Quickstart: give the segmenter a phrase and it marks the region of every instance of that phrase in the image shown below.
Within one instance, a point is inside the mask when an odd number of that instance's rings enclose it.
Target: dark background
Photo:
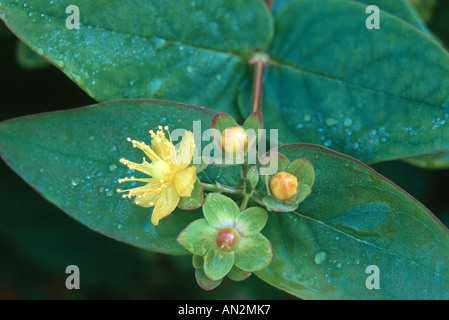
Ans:
[[[227,279],[214,291],[206,292],[199,288],[195,280],[190,256],[179,257],[153,253],[126,245],[93,232],[50,204],[0,161],[0,299],[292,299],[293,297],[270,286],[253,275],[247,281],[235,282]],[[47,64],[18,44],[18,40],[0,23],[0,73],[1,77],[0,94],[0,121],[20,116],[79,107],[96,103],[92,99],[56,68]],[[425,170],[398,161],[374,165],[375,169],[404,189],[420,201],[448,226],[449,222],[449,170]],[[440,0],[428,24],[432,31],[449,46],[449,0]],[[65,268],[72,264],[79,266],[81,273],[81,290],[67,290],[65,286]]]

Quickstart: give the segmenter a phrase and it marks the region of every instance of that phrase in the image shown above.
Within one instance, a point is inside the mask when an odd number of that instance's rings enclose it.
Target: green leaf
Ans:
[[[140,160],[144,155],[127,141],[127,137],[150,143],[151,138],[148,131],[167,124],[172,131],[177,128],[192,130],[192,121],[201,121],[203,130],[208,129],[215,113],[206,109],[181,104],[158,101],[118,101],[79,109],[38,115],[11,120],[0,124],[0,153],[7,164],[28,183],[52,203],[88,227],[112,238],[144,248],[171,254],[187,254],[186,250],[176,242],[176,237],[185,226],[202,216],[201,210],[186,211],[177,209],[156,227],[149,223],[151,209],[139,207],[130,199],[124,199],[115,190],[119,187],[118,180],[133,173],[118,161],[123,157]],[[216,179],[228,180],[226,172],[222,172]]]
[[[416,166],[421,168],[430,169],[448,169],[449,167],[449,153],[441,153],[443,154],[439,154],[421,157],[407,159],[403,161]]]
[[[162,99],[206,106],[235,114],[236,89],[244,79],[247,68],[246,56],[252,52],[266,47],[272,35],[272,20],[267,8],[258,0],[222,0],[193,2],[189,0],[151,2],[143,0],[97,0],[93,6],[90,0],[62,0],[51,3],[47,0],[0,0],[0,17],[28,45],[51,61],[91,96],[100,102],[121,99]],[[66,29],[66,8],[70,5],[76,5],[80,12],[80,29]]]
[[[293,3],[277,15],[275,22],[276,34],[268,50],[270,57],[266,69],[263,99],[263,110],[266,129],[279,129],[279,144],[303,142],[323,145],[368,163],[449,151],[449,127],[448,119],[449,97],[449,55],[441,47],[405,22],[387,13],[382,13],[380,30],[369,30],[365,27],[366,5],[344,0],[302,0]],[[250,108],[252,83],[248,82],[239,99],[242,113],[246,114]]]
[[[216,252],[212,247],[207,254],[205,259],[204,266],[204,271],[206,275],[210,280],[217,281],[221,279],[228,274],[232,267],[234,263],[234,252],[225,253],[221,252]]]
[[[416,8],[416,10],[423,20],[423,21],[428,22],[432,19],[433,13],[435,9],[437,4],[437,0],[409,0],[412,5]]]
[[[214,245],[217,231],[207,223],[205,219],[198,219],[190,224],[178,235],[177,240],[179,243],[193,254],[197,256],[205,256],[210,248]]]
[[[37,54],[33,51],[25,44],[21,41],[17,41],[16,48],[16,57],[18,64],[24,68],[35,69],[43,68],[51,65],[49,62]]]
[[[180,199],[177,207],[184,210],[191,210],[199,208],[203,203],[204,199],[204,195],[203,190],[201,186],[201,181],[197,178],[196,182],[195,183],[194,188],[190,197],[181,197]]]
[[[389,181],[358,161],[322,147],[298,144],[281,147],[279,151],[292,159],[300,158],[309,159],[315,168],[316,178],[312,193],[298,208],[297,212],[270,213],[268,222],[263,232],[274,248],[274,259],[268,268],[255,274],[269,283],[298,297],[306,299],[449,299],[449,232],[428,210],[412,197]],[[368,290],[365,285],[368,275],[365,270],[372,265],[378,266],[380,271],[380,290]]]
[[[236,203],[231,199],[221,194],[217,193],[209,193],[206,198],[203,206],[203,210],[204,216],[206,220],[212,227],[218,229],[227,226],[232,226],[236,218],[240,212],[240,210]]]
[[[381,10],[392,14],[410,24],[425,34],[432,37],[434,36],[431,33],[424,22],[411,4],[406,0],[352,0],[358,2],[365,5],[365,7],[369,5],[374,5],[378,6]],[[283,9],[293,2],[295,2],[298,0],[275,0],[273,4],[273,14],[276,14]]]

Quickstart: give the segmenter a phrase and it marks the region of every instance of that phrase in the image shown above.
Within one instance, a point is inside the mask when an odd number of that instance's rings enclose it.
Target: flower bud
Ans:
[[[283,201],[288,199],[296,195],[298,191],[298,183],[297,178],[293,175],[289,173],[285,172],[279,172],[271,179],[270,186],[270,190],[273,196],[277,199]]]
[[[247,179],[249,180],[251,188],[255,189],[259,181],[259,175],[258,171],[257,166],[253,165],[249,170],[247,174]]]
[[[240,154],[247,152],[248,146],[248,138],[247,134],[243,128],[238,126],[239,127],[233,127],[225,129],[222,134],[222,147],[223,151],[227,154],[235,155]]]
[[[222,229],[217,233],[216,241],[217,245],[221,250],[226,251],[232,251],[236,249],[239,244],[240,240],[240,236],[239,234],[234,228],[230,227],[226,227]]]

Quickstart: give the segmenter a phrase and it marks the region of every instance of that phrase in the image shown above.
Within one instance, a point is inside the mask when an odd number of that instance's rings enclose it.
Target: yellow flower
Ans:
[[[190,197],[193,190],[196,179],[196,167],[190,166],[195,146],[192,132],[186,130],[177,153],[168,131],[168,127],[163,128],[159,126],[159,130],[155,133],[151,130],[149,132],[152,138],[151,147],[142,142],[135,141],[128,138],[128,141],[132,142],[133,146],[142,150],[152,163],[147,162],[144,157],[141,164],[133,163],[128,160],[122,159],[120,161],[132,170],[136,170],[147,174],[151,178],[137,178],[133,177],[121,179],[117,182],[134,181],[146,182],[146,184],[136,188],[125,190],[116,190],[119,192],[128,192],[123,198],[130,198],[135,197],[134,203],[143,207],[154,207],[151,220],[154,225],[158,225],[159,220],[169,215],[176,207],[181,197]],[[168,140],[163,130],[167,130],[168,136]]]

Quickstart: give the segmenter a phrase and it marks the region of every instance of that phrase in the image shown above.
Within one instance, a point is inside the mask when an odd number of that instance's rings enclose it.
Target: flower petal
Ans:
[[[245,236],[249,236],[254,235],[260,232],[266,224],[268,220],[268,214],[266,210],[262,208],[258,207],[252,207],[247,209],[238,215],[236,219],[237,229],[241,235]]]
[[[180,147],[178,151],[177,158],[178,170],[182,170],[189,166],[189,163],[190,165],[192,159],[195,146],[194,140],[193,133],[189,131],[186,131],[180,144]]]
[[[206,275],[203,269],[196,269],[195,272],[195,277],[198,284],[202,289],[208,291],[212,290],[218,286],[219,286],[222,280],[221,279],[216,281],[210,280]]]
[[[236,218],[240,212],[240,210],[236,203],[231,199],[221,194],[217,193],[209,193],[207,196],[203,205],[203,213],[205,218],[210,225],[215,228],[222,228],[228,226],[232,227],[234,223]]]
[[[245,271],[249,272],[253,272],[258,271],[268,266],[272,260],[273,256],[273,252],[272,247],[270,243],[267,238],[259,233],[252,236],[246,237],[242,237],[240,243],[238,247],[235,251],[235,266]]]
[[[154,206],[158,198],[161,194],[156,192],[153,193],[145,194],[140,198],[137,196],[134,201],[135,204],[140,206],[143,207],[150,207]]]
[[[170,186],[162,192],[160,196],[157,200],[152,214],[151,221],[154,225],[158,225],[159,220],[169,215],[176,207],[179,201],[180,197],[176,191],[175,186]]]
[[[205,259],[204,266],[204,271],[207,277],[211,280],[216,281],[221,279],[228,274],[232,267],[234,263],[234,252],[225,253],[221,252],[216,252],[212,247],[207,254]]]
[[[178,172],[174,182],[174,185],[178,194],[182,197],[187,197],[191,196],[192,191],[194,187],[196,179],[196,167],[191,166]]]
[[[180,244],[193,254],[199,256],[205,256],[210,248],[214,245],[215,239],[216,239],[217,231],[208,224],[205,219],[198,219],[189,224],[182,232],[178,235],[177,240]]]

